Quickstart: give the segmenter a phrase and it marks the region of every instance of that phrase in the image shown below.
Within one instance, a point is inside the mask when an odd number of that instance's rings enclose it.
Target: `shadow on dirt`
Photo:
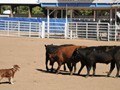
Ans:
[[[0,82],[0,84],[11,84],[8,82]]]
[[[36,69],[36,70],[44,73],[54,74],[58,75],[54,72],[56,71],[54,69],[53,72],[41,69]],[[96,75],[92,76],[94,75],[89,75],[89,77],[101,77],[112,78],[116,78],[113,76],[107,77],[107,75]],[[69,71],[59,70],[61,71],[57,74],[66,75],[70,75],[70,72]],[[74,76],[79,76],[87,78],[86,74],[82,74],[78,75],[77,73],[73,73]]]

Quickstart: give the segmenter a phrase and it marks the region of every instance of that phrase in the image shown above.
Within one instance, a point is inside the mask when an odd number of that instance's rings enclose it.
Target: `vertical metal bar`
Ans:
[[[29,24],[29,37],[31,37],[31,21]]]
[[[42,33],[41,29],[42,30],[43,23],[38,23],[39,27],[38,25],[39,33],[39,37],[38,35],[39,38],[42,37],[41,33]]]
[[[66,6],[66,24],[68,21],[67,13],[68,15],[67,10],[67,4]]]
[[[66,25],[69,23],[65,23],[65,27],[64,36],[66,40],[67,36],[67,30],[69,29],[68,26],[70,25]]]
[[[97,40],[99,41],[100,40],[99,37],[99,24],[97,22],[97,30],[96,28],[97,32]]]
[[[88,38],[88,23],[86,23],[86,38]]]
[[[20,21],[18,21],[18,37],[20,37]]]
[[[41,37],[44,38],[45,38],[45,22],[43,20],[42,25],[42,33]]]
[[[112,9],[110,9],[110,26],[112,23]]]
[[[10,34],[9,28],[10,30],[9,24],[9,20],[7,24],[8,24],[7,27],[8,25],[7,29],[8,31],[7,36],[11,35]]]
[[[117,41],[117,25],[116,24],[114,25],[115,31],[115,41]]]
[[[109,35],[111,27],[110,26],[108,22],[108,33],[107,31],[108,35],[108,42],[110,39],[110,33]]]
[[[78,26],[78,22],[76,22],[76,39],[78,36],[77,37],[78,33],[77,35]]]
[[[50,27],[50,20],[49,13],[49,9],[47,9],[47,35],[49,36],[47,36],[49,39]]]
[[[117,17],[116,12],[117,14],[117,8],[115,8],[115,25],[117,25]]]
[[[94,10],[94,17],[93,21],[96,21],[96,10]]]
[[[70,38],[71,40],[73,35],[72,30],[70,30]]]

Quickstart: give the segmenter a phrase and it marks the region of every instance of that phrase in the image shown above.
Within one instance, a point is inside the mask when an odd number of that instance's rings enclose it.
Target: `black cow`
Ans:
[[[45,45],[46,53],[46,62],[45,60],[46,66],[46,70],[49,71],[48,64],[49,58],[49,54],[53,54],[58,48],[63,47],[69,46],[73,46],[73,44],[69,44],[57,45],[49,44],[51,45]],[[64,65],[64,70],[66,70],[65,63]],[[51,70],[52,72],[53,70],[53,64]],[[76,68],[76,67],[75,66],[75,68]]]
[[[109,76],[113,70],[115,66],[116,63],[117,68],[117,72],[116,77],[120,76],[119,75],[120,63],[120,55],[119,57],[120,51],[120,47],[118,46],[95,46],[97,47],[92,47],[82,48],[82,49],[80,48],[75,50],[72,56],[72,59],[80,59],[81,61],[82,62],[83,62],[81,67],[82,67],[79,71],[78,73],[80,73],[83,67],[86,65],[87,69],[87,75],[88,77],[91,69],[92,66],[93,68],[93,75],[95,75],[96,63],[104,63],[106,64],[111,63],[110,71],[109,72],[107,76]]]

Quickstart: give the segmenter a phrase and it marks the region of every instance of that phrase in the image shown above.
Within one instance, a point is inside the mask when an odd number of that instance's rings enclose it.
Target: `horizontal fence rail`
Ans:
[[[93,23],[89,22],[71,22],[67,25],[68,27],[67,36],[72,39],[73,38],[78,38],[93,39],[97,40],[112,41],[119,41],[120,39],[120,26],[115,25],[111,25],[108,23],[101,23],[91,22]]]
[[[48,23],[46,21],[45,26],[45,37],[52,38],[64,38],[64,34],[65,32],[64,33],[65,29],[65,23],[61,22],[50,22],[48,26]]]
[[[67,22],[69,23],[61,22],[49,22],[49,23],[42,21],[44,22],[34,22],[18,21],[14,21],[0,20],[0,36],[8,36],[25,37],[30,37],[47,38],[67,38],[74,39],[72,38],[90,39],[98,40],[111,41],[119,41],[120,39],[120,26],[118,25],[111,25],[108,23],[89,22]]]
[[[41,23],[29,22],[15,21],[0,21],[0,35],[3,36],[10,36],[25,37],[42,37],[41,30],[42,32],[41,28],[42,30],[42,24]]]

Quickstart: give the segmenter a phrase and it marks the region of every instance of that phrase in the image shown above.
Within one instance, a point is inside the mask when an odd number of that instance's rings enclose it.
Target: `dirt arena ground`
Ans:
[[[109,65],[103,64],[97,64],[96,75],[95,77],[91,77],[85,78],[84,76],[86,73],[86,68],[81,72],[82,76],[73,75],[71,76],[70,77],[69,72],[63,72],[63,67],[61,67],[61,73],[57,75],[53,73],[46,72],[45,65],[45,50],[44,45],[47,44],[66,44],[85,45],[89,46],[102,45],[120,45],[120,42],[102,41],[86,40],[72,39],[74,40],[66,39],[49,39],[29,38],[24,38],[6,37],[0,37],[0,68],[11,68],[13,64],[18,64],[21,68],[15,75],[14,84],[13,85],[6,83],[7,79],[4,79],[0,82],[2,82],[0,85],[0,90],[120,90],[120,78],[114,78],[114,77],[116,73],[116,67],[110,77],[106,77],[106,75],[109,69]],[[77,66],[77,70],[79,69],[80,65],[78,62]],[[55,69],[56,67],[58,65],[55,65]]]

